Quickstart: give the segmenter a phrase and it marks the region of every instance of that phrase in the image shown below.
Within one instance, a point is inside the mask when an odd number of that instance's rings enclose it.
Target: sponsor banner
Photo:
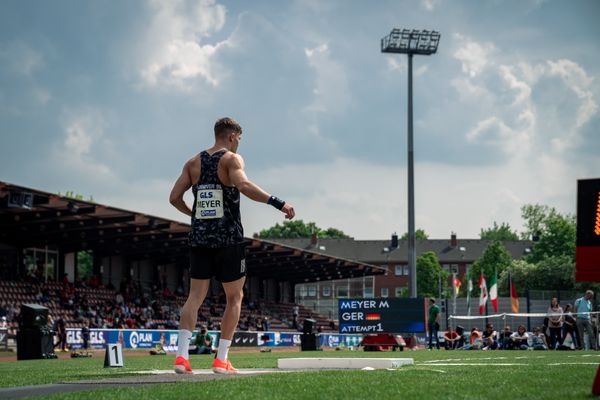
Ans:
[[[159,342],[167,352],[177,352],[178,331],[172,330],[153,330],[141,329],[137,330],[97,329],[90,329],[88,343],[89,349],[105,349],[109,343],[121,343],[124,349],[151,349]],[[254,347],[258,346],[275,347],[291,347],[300,345],[302,333],[294,332],[271,332],[236,332],[233,339],[232,346],[241,347]],[[363,335],[337,334],[319,334],[320,346],[328,347],[349,346],[358,346]],[[83,339],[81,329],[67,328],[67,343],[71,349],[79,349],[83,347]],[[217,347],[220,336],[220,331],[209,331],[208,333],[213,339],[213,346]],[[197,334],[195,330],[191,340],[192,345]]]
[[[4,347],[5,351],[8,351],[8,329],[6,328],[0,328],[0,347]]]
[[[275,347],[285,347],[296,346],[300,345],[302,333],[286,332],[258,332],[258,346]]]
[[[168,352],[173,352],[177,351],[178,330],[153,330],[145,329],[133,330],[127,329],[123,330],[111,329],[91,329],[89,335],[88,346],[92,349],[104,349],[110,343],[121,343],[124,349],[149,349],[154,347],[157,343],[161,343],[164,349]],[[83,339],[81,329],[71,328],[67,328],[67,343],[71,349],[79,349],[83,347]],[[218,341],[219,335],[219,331],[210,331],[209,334],[213,337],[215,345]]]
[[[320,342],[320,347],[339,347],[358,346],[362,339],[362,335],[354,335],[332,334],[319,334]]]
[[[258,346],[258,336],[261,334],[257,332],[235,332],[234,335],[231,346],[238,347],[254,347]]]

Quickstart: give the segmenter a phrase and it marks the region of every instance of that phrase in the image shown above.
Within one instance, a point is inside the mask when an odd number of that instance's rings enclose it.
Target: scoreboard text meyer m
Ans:
[[[338,299],[339,313],[339,333],[413,333],[425,331],[425,313],[427,309],[424,298],[379,298],[375,299]]]

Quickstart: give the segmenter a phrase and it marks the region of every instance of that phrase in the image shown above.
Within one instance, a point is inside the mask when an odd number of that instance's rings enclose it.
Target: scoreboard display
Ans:
[[[338,299],[339,313],[339,333],[412,333],[425,332],[425,318],[427,307],[425,299],[421,298],[379,298],[375,299]]]
[[[576,253],[576,280],[586,282],[600,282],[600,178],[598,179],[587,179],[578,181],[577,206],[577,230]]]

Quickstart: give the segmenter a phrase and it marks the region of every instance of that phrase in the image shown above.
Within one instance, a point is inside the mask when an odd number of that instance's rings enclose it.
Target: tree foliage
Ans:
[[[423,229],[416,229],[415,232],[415,239],[418,240],[427,240],[429,237]],[[405,232],[400,238],[400,240],[408,240],[408,232]]]
[[[433,252],[426,252],[417,258],[416,264],[417,274],[417,295],[420,297],[437,297],[439,290],[439,278],[441,274],[442,286],[442,291],[446,289],[449,273],[443,270],[440,265],[437,255]]]
[[[510,240],[518,240],[519,238],[518,234],[514,231],[513,231],[508,223],[503,223],[499,226],[495,220],[492,227],[485,229],[481,229],[480,234],[480,238],[484,240],[495,240],[499,241]]]
[[[488,285],[495,271],[497,272],[498,276],[512,264],[512,256],[500,241],[492,241],[488,246],[482,256],[478,260],[474,262],[471,268],[471,277],[473,281],[473,295],[479,295],[478,281],[482,271]]]
[[[572,290],[576,289],[576,285],[574,275],[574,263],[568,255],[557,256],[549,257],[536,263],[531,263],[526,260],[514,260],[511,265],[510,270],[511,277],[517,288],[519,294],[523,294],[526,290]],[[500,295],[507,296],[509,295],[508,281],[509,269],[506,269],[499,277],[499,289]]]
[[[569,256],[573,262],[575,258],[576,238],[576,220],[574,216],[569,214],[563,215],[559,213],[553,208],[547,206],[533,205],[525,205],[522,209],[522,216],[529,233],[532,231],[539,235],[539,240],[535,241],[532,250],[531,254],[527,256],[527,262],[536,263],[546,259],[564,256]]]
[[[319,238],[350,238],[344,232],[336,228],[331,227],[326,229],[319,228],[314,222],[310,222],[306,223],[302,220],[294,220],[292,221],[285,221],[281,224],[278,223],[271,227],[260,231],[258,237],[263,239],[274,238],[309,238],[315,232]]]

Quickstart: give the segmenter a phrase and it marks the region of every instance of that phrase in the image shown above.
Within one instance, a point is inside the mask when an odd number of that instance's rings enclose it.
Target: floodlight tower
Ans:
[[[415,237],[414,204],[414,167],[413,138],[412,61],[414,54],[421,55],[430,55],[436,53],[439,41],[441,36],[439,32],[423,30],[393,29],[389,35],[381,39],[381,53],[395,53],[408,55],[408,262],[410,273],[410,298],[417,298],[416,256]]]

